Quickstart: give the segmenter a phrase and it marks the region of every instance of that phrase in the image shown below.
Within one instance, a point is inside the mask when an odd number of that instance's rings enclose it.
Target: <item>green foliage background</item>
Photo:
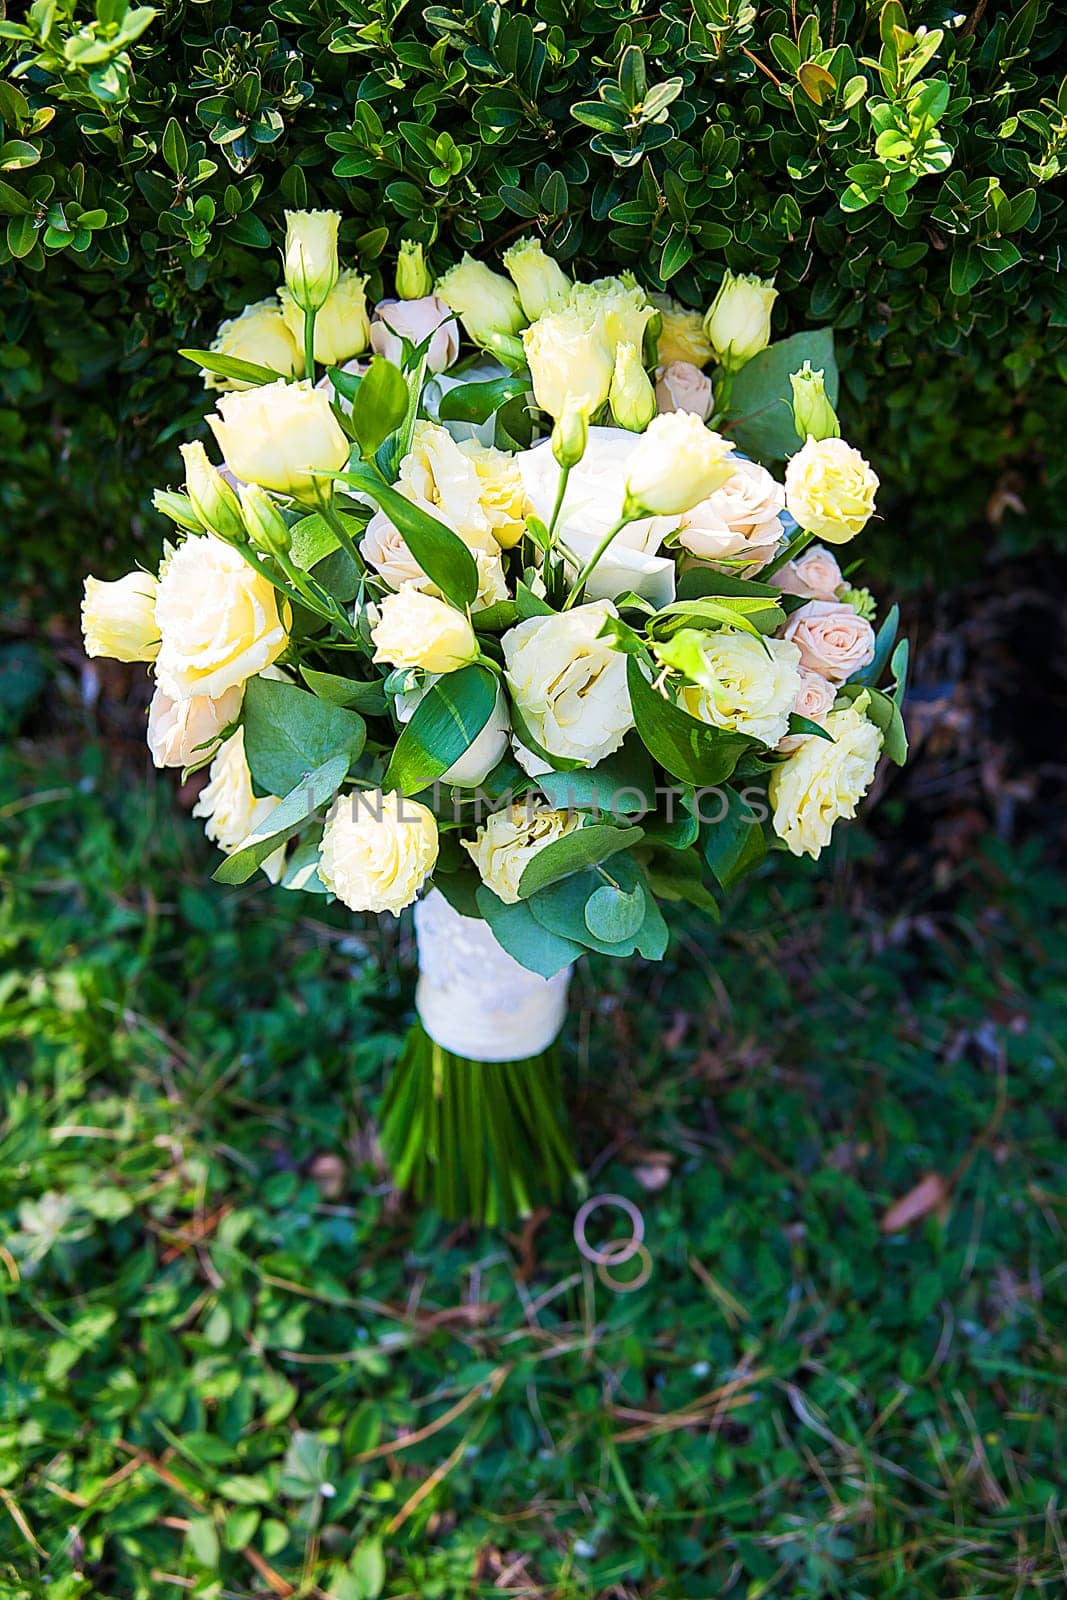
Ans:
[[[69,591],[86,558],[141,539],[150,484],[177,476],[175,442],[203,410],[196,379],[174,354],[179,343],[204,343],[222,316],[274,288],[281,209],[303,204],[340,208],[344,254],[389,278],[399,238],[421,238],[440,267],[462,246],[486,254],[531,229],[581,272],[624,266],[695,305],[706,304],[725,267],[778,274],[778,332],[828,322],[842,330],[845,428],[877,458],[898,566],[901,524],[916,568],[943,568],[967,550],[962,536],[998,484],[1026,500],[1033,525],[1046,534],[1062,526],[1054,475],[1039,446],[1064,428],[1067,289],[1056,274],[1066,229],[1058,178],[1067,159],[1064,10],[1047,0],[986,7],[826,0],[756,6],[741,0],[672,0],[661,9],[629,0],[521,0],[420,6],[396,0],[170,0],[156,12],[115,0],[36,0],[23,21],[0,23],[0,317],[7,342],[0,364],[0,441],[7,465],[0,500],[20,560],[47,592]]]

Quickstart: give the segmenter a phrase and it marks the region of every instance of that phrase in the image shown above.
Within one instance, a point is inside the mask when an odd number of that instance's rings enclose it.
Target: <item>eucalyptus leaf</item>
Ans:
[[[383,781],[383,787],[409,796],[417,793],[442,774],[467,751],[490,719],[496,702],[497,684],[494,674],[486,667],[471,665],[441,677],[430,688],[407,723],[402,726]]]
[[[542,847],[528,862],[519,880],[519,894],[524,899],[558,880],[607,860],[619,851],[628,849],[642,840],[643,830],[636,826],[619,826],[601,823],[589,823]]]
[[[213,875],[216,882],[234,885],[246,882],[269,856],[296,833],[302,830],[333,797],[344,780],[348,770],[348,761],[345,755],[336,755],[302,778],[278,803],[260,825],[241,842],[235,851],[224,859]]]
[[[813,369],[824,371],[826,396],[836,408],[839,383],[832,330],[825,328],[803,332],[768,346],[742,368],[734,378],[724,430],[742,452],[760,461],[780,460],[794,453],[801,445],[793,422],[791,374],[799,371],[808,360]]]
[[[521,965],[549,979],[574,962],[582,953],[582,944],[554,933],[537,920],[525,903],[505,904],[483,884],[476,891],[477,904],[500,946]]]
[[[358,712],[324,701],[308,690],[288,683],[255,676],[246,686],[241,718],[244,728],[245,753],[255,785],[267,794],[284,795],[300,784],[306,774],[315,770],[333,756],[344,757],[347,770],[363,749],[366,737],[366,724]]]

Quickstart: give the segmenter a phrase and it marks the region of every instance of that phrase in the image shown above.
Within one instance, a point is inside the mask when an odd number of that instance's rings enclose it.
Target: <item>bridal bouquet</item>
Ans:
[[[719,897],[773,848],[818,858],[838,819],[853,817],[883,754],[902,762],[906,747],[900,709],[908,648],[844,558],[874,511],[877,476],[839,433],[832,334],[825,330],[770,343],[773,284],[728,273],[706,314],[646,291],[627,275],[577,283],[530,238],[503,252],[504,273],[466,255],[433,282],[421,246],[401,244],[394,295],[367,309],[367,277],[339,267],[337,212],[289,213],[282,287],[220,328],[211,349],[186,351],[218,398],[208,423],[220,462],[198,440],[183,445],[184,488],[157,490],[154,505],[173,526],[157,570],[86,582],[82,621],[88,654],[149,663],[155,679],[146,734],[156,766],[209,771],[194,811],[223,855],[215,879],[236,885],[261,872],[284,889],[334,896],[354,911],[396,914],[414,904],[420,960],[416,1021],[386,1093],[381,1136],[396,1179],[449,1214],[502,1220],[574,1178],[555,1050],[572,964],[584,951],[661,959],[673,909],[684,902],[714,916]]]

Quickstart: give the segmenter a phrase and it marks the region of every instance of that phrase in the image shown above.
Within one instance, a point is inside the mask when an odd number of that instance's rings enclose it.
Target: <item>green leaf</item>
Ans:
[[[191,1518],[188,1523],[186,1535],[190,1548],[197,1562],[202,1566],[213,1571],[217,1567],[220,1551],[218,1534],[213,1518],[205,1515]]]
[[[177,353],[183,358],[216,375],[257,385],[269,384],[278,381],[286,381],[284,375],[272,369],[209,350],[182,349]]]
[[[555,808],[579,811],[604,812],[616,820],[621,816],[654,811],[656,802],[654,773],[646,750],[635,735],[630,735],[621,749],[590,768],[586,767],[566,772],[553,772],[537,777],[536,784]]]
[[[693,717],[658,693],[646,680],[637,659],[629,657],[627,663],[628,686],[637,731],[649,752],[670,774],[684,782],[704,787],[715,786],[727,778],[752,742],[744,736],[715,729]]]
[[[411,718],[402,728],[383,780],[383,788],[409,796],[417,793],[445,771],[469,749],[492,715],[497,695],[496,678],[490,670],[478,665],[470,665],[440,678],[422,699]]]
[[[640,868],[632,856],[623,852],[612,859],[610,874],[617,886],[627,893],[634,894],[639,886],[645,890],[645,915],[640,927],[630,935],[614,942],[603,940],[590,928],[586,918],[586,905],[605,883],[603,873],[590,869],[570,876],[544,889],[527,901],[520,902],[549,933],[603,954],[624,958],[639,954],[650,960],[661,960],[669,941],[669,930]]]
[[[473,555],[460,538],[445,524],[417,506],[382,481],[374,469],[365,464],[359,464],[337,477],[367,494],[376,502],[403,536],[416,560],[433,582],[452,603],[462,608],[474,601],[478,591],[478,570]]]
[[[593,936],[607,943],[618,943],[635,935],[645,920],[646,898],[643,886],[639,884],[631,892],[605,883],[591,895],[585,905],[584,915],[587,928]]]
[[[166,124],[161,143],[162,154],[167,164],[177,176],[184,173],[188,160],[188,148],[181,126],[175,118],[171,117]]]
[[[766,841],[760,821],[754,810],[738,792],[729,786],[724,786],[721,792],[721,802],[715,814],[703,807],[704,815],[712,818],[703,827],[703,852],[705,860],[723,889],[728,889],[762,860],[766,853]]]
[[[659,624],[662,617],[671,628],[683,627],[688,620],[694,620],[699,625],[713,624],[719,627],[736,628],[751,635],[772,634],[785,622],[785,613],[780,604],[766,597],[734,596],[725,595],[677,601],[662,608],[650,622],[650,628]]]
[[[246,755],[255,785],[269,794],[284,795],[301,783],[305,776],[334,757],[344,757],[347,769],[363,750],[366,736],[366,723],[355,711],[331,704],[294,685],[256,676],[247,683],[242,714]]]
[[[637,826],[619,826],[601,823],[589,823],[543,847],[529,861],[520,878],[519,894],[524,899],[555,882],[606,860],[618,852],[636,845],[643,837],[643,829]]]
[[[791,375],[810,361],[812,369],[824,371],[826,396],[836,408],[839,384],[832,329],[820,329],[801,333],[770,345],[741,369],[734,380],[724,432],[734,440],[740,450],[758,460],[783,459],[797,450],[799,443],[793,420]]]
[[[563,970],[582,954],[581,944],[555,934],[541,924],[523,901],[507,906],[482,883],[476,894],[477,905],[501,947],[524,967],[548,978]]]
[[[321,671],[302,665],[300,671],[309,687],[319,698],[348,709],[354,709],[366,715],[383,715],[387,708],[387,698],[381,681],[367,682],[350,679],[341,675]]]
[[[261,864],[284,842],[302,829],[335,794],[347,774],[349,762],[347,755],[336,755],[302,778],[284,797],[260,826],[245,838],[234,852],[225,858],[213,875],[215,881],[227,884],[241,884],[251,878]]]
[[[442,395],[438,409],[440,422],[454,421],[475,424],[484,423],[510,400],[524,396],[530,392],[530,379],[523,376],[508,376],[494,380],[460,385],[450,389]]]
[[[884,753],[899,767],[906,763],[908,751],[907,735],[900,708],[896,699],[878,689],[851,683],[843,686],[838,695],[838,701],[851,705],[861,694],[870,696],[865,715],[882,731]]]
[[[290,529],[290,556],[295,565],[305,572],[310,571],[315,565],[340,547],[337,535],[320,514],[316,512],[300,518]],[[366,513],[359,515],[360,508],[352,513],[345,512],[335,505],[340,521],[356,542],[363,534],[368,519]]]
[[[371,457],[384,442],[404,422],[408,406],[408,387],[401,370],[381,355],[375,355],[367,371],[361,379],[352,404],[352,425],[364,456]]]

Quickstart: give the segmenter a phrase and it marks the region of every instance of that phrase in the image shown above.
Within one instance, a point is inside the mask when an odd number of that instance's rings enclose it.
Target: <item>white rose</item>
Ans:
[[[398,914],[414,901],[434,867],[438,852],[438,830],[433,814],[424,805],[396,794],[376,791],[341,794],[327,813],[320,850],[319,874],[326,886],[349,910]]]
[[[287,495],[317,498],[329,491],[329,480],[315,475],[344,469],[351,447],[330,409],[329,395],[305,382],[289,383],[279,382],[219,397],[216,413],[207,418],[229,469],[241,480]]]
[[[474,842],[460,841],[473,860],[484,883],[505,904],[514,904],[520,901],[519,884],[526,866],[543,848],[582,826],[579,813],[520,804],[492,814],[478,831]]]
[[[154,764],[158,768],[174,767],[183,768],[202,760],[223,729],[235,721],[240,711],[243,697],[243,685],[234,685],[215,698],[205,695],[195,695],[183,700],[174,700],[157,686],[149,706],[147,740]]]
[[[85,579],[81,615],[85,652],[90,657],[105,657],[125,662],[152,661],[158,656],[160,645],[160,630],[156,615],[157,581],[152,574],[134,571],[117,580],[108,582],[90,576]]]
[[[624,503],[641,512],[665,515],[678,515],[691,509],[723,484],[734,470],[733,445],[691,413],[679,411],[656,416],[639,439],[628,466]]]
[[[618,615],[614,606],[604,599],[562,613],[531,618],[516,625],[503,636],[502,643],[511,694],[533,738],[548,755],[582,761],[591,767],[620,747],[633,722],[626,677],[626,660],[610,638],[598,637],[606,617]]]
[[[586,452],[569,476],[558,528],[560,538],[581,565],[590,558],[606,533],[622,516],[625,474],[638,440],[624,428],[594,427],[589,429]],[[665,536],[677,526],[677,518],[650,516],[631,522],[622,528],[596,566],[585,588],[590,599],[612,599],[632,589],[658,608],[674,600],[675,562],[657,554]],[[558,490],[560,470],[547,440],[517,456],[516,460],[532,509],[546,524],[550,520]],[[573,578],[579,567],[569,567]]]
[[[270,369],[285,378],[303,376],[304,362],[301,341],[295,338],[286,323],[280,302],[273,296],[245,307],[238,317],[222,322],[211,344],[212,351]],[[204,387],[211,390],[244,390],[254,386],[241,380],[225,378],[202,369]]]
[[[191,814],[205,820],[205,834],[226,854],[232,854],[250,834],[265,823],[280,802],[276,797],[255,798],[244,748],[244,730],[241,726],[223,743],[210,766],[208,783],[201,792]],[[278,882],[284,870],[285,848],[284,844],[261,864],[261,869],[273,884]]]
[[[167,560],[157,589],[156,612],[161,641],[156,667],[157,682],[169,698],[180,699],[205,695],[216,699],[273,663],[288,645],[287,620],[279,613],[275,588],[249,565],[236,549],[209,535],[189,537]]]
[[[794,713],[824,727],[826,719],[834,705],[837,691],[835,685],[818,673],[802,667],[800,672],[801,684],[792,709]],[[788,735],[778,741],[777,752],[785,754],[797,749],[807,735]]]
[[[699,661],[688,660],[685,671],[698,682],[683,689],[678,699],[689,713],[710,725],[749,736],[773,748],[788,730],[788,720],[800,687],[799,650],[787,641],[772,639],[761,640],[740,632],[726,631],[700,634]]]
[[[460,788],[475,788],[482,783],[504,755],[509,743],[509,724],[505,697],[498,684],[493,710],[488,721],[465,752],[440,776],[440,781]],[[397,717],[401,724],[408,722],[422,700],[439,678],[437,674],[428,674],[415,687],[397,694],[394,702]]]
[[[417,348],[430,339],[426,354],[427,372],[439,373],[451,367],[458,357],[460,342],[459,327],[454,314],[446,303],[435,295],[427,295],[416,299],[384,300],[377,304],[371,321],[370,340],[372,349],[396,365],[402,365],[404,339]]]
[[[352,269],[340,273],[335,284],[317,313],[314,328],[314,358],[322,365],[338,365],[366,350],[370,337],[370,327],[365,294],[366,276]],[[286,324],[293,338],[303,348],[304,312],[285,288],[278,290]]]
[[[840,438],[829,437],[821,440],[811,438],[788,462],[785,477],[787,507],[801,528],[818,538],[833,544],[846,543],[861,532],[873,513],[880,480],[859,452]]]
[[[831,552],[817,544],[781,567],[771,580],[782,592],[810,600],[833,601],[844,580],[838,562]]]
[[[836,683],[843,682],[872,661],[875,650],[875,635],[871,623],[846,604],[812,600],[792,613],[782,632],[784,638],[792,640],[800,649],[802,665]]]
[[[657,369],[655,390],[658,410],[663,413],[677,411],[691,411],[705,421],[710,414],[713,406],[713,388],[711,380],[691,361],[675,360]]]
[[[410,584],[382,599],[377,622],[370,631],[376,647],[373,661],[388,663],[397,668],[421,667],[430,672],[441,674],[454,671],[473,662],[479,656],[479,645],[467,616],[444,601],[417,591]]]
[[[722,486],[682,516],[678,543],[702,561],[722,568],[738,576],[746,576],[758,570],[774,557],[782,536],[781,514],[785,503],[784,490],[767,470],[754,462],[737,460],[729,477]]]
[[[817,859],[823,847],[829,842],[835,820],[853,817],[875,774],[882,743],[882,735],[863,713],[858,704],[828,714],[825,725],[834,742],[812,735],[771,774],[768,791],[774,830],[792,853]]]

